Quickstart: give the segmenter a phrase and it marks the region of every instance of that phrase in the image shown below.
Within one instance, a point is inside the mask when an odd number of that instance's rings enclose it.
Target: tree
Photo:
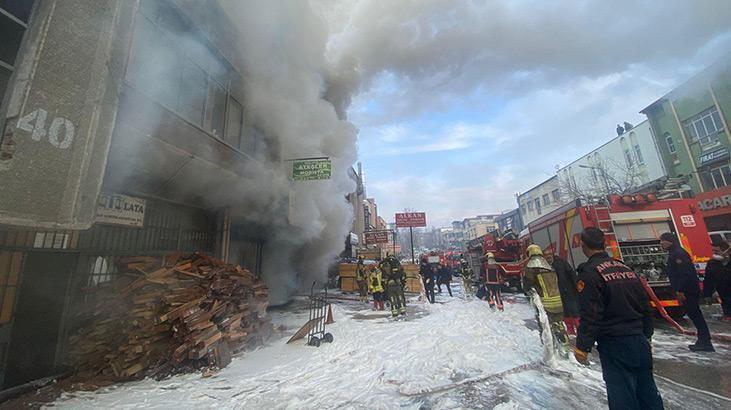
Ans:
[[[590,156],[589,165],[578,165],[587,172],[582,172],[577,176],[565,169],[559,172],[559,181],[563,202],[568,202],[578,199],[591,203],[596,202],[603,202],[607,196],[613,194],[622,195],[634,192],[644,183],[645,176],[643,171],[637,165],[627,167],[625,163],[609,158],[600,159],[596,157],[593,162]]]

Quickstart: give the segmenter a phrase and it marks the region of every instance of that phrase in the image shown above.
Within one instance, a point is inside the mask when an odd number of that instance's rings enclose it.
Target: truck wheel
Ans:
[[[324,338],[323,336],[323,341],[327,343],[332,343],[334,339],[332,334],[330,333],[325,333]]]
[[[321,343],[321,340],[318,338],[314,336],[309,340],[308,345],[316,347],[319,347]]]

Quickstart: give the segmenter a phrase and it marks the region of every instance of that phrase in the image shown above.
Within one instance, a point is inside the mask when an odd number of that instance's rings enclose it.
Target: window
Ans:
[[[707,171],[700,173],[701,178],[704,186],[706,190],[712,190],[731,185],[731,165],[728,164],[723,166],[711,169]]]
[[[686,131],[690,143],[698,142],[703,145],[713,143],[717,141],[718,133],[724,129],[718,112],[715,107],[711,107],[710,109],[706,110],[695,116],[683,122],[683,125]]]
[[[530,199],[529,201],[528,199],[527,206],[529,212],[533,212],[533,203]]]
[[[635,158],[637,162],[640,166],[644,164],[644,159],[642,154],[641,149],[637,140],[636,133],[634,132],[630,132],[630,142],[631,142],[634,153]]]
[[[665,140],[669,153],[673,154],[676,153],[676,148],[672,137],[668,132],[664,133],[665,139]]]
[[[111,281],[115,274],[114,269],[115,264],[113,262],[111,257],[96,256],[98,257],[91,259],[91,265],[89,271],[88,281],[87,286],[94,286]]]
[[[3,39],[0,43],[0,100],[1,102],[9,83],[16,61],[17,54],[20,48],[23,36],[26,30],[34,1],[0,1],[0,39]]]
[[[524,215],[528,214],[527,213],[526,206],[524,205],[522,205],[520,206],[521,212]]]
[[[550,203],[549,194],[544,194],[542,197],[544,206],[548,206]]]
[[[245,151],[246,149],[242,145],[241,136],[243,117],[243,109],[240,103],[234,99],[230,97],[229,102],[227,117],[225,140],[227,142],[233,146]]]
[[[555,189],[551,192],[553,200],[553,201],[557,203],[560,202],[560,194],[559,189]]]
[[[241,121],[234,120],[228,123],[240,129],[226,136],[224,129],[226,121],[229,81],[232,69],[225,59],[210,47],[202,34],[168,1],[142,0],[135,23],[133,43],[127,75],[127,79],[136,89],[188,121],[200,127],[220,139],[235,138],[233,146],[239,150],[240,138],[232,135],[241,135]],[[232,109],[241,111],[241,104]]]
[[[620,143],[625,159],[627,165],[630,169],[634,164],[634,162],[632,157],[632,153],[628,146],[626,139],[624,137],[620,138]]]
[[[535,199],[535,206],[536,210],[539,215],[541,214],[541,203],[539,198]]]

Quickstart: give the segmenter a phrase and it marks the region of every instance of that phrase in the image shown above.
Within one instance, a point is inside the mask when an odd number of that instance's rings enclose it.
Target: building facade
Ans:
[[[648,121],[644,121],[612,139],[596,149],[558,170],[559,183],[562,203],[567,203],[579,197],[583,199],[602,198],[610,194],[620,194],[637,192],[650,188],[666,179],[665,167]]]
[[[692,193],[699,199],[699,208],[704,215],[709,230],[731,230],[731,204],[724,203],[731,185],[731,165],[729,153],[731,149],[731,133],[728,128],[731,110],[731,57],[727,56],[723,59],[674,89],[641,111],[646,114],[653,131],[663,161],[669,177],[685,179],[692,189]]]
[[[233,25],[215,1],[161,0],[119,1],[53,0],[43,1],[0,2],[2,25],[11,31],[9,46],[0,57],[0,127],[3,131],[0,149],[0,356],[0,383],[8,387],[53,374],[64,362],[69,334],[75,330],[74,313],[87,304],[89,291],[115,278],[117,259],[126,256],[202,251],[260,273],[263,255],[267,248],[266,227],[244,214],[248,182],[244,172],[247,164],[280,163],[277,138],[265,136],[243,105],[244,83]],[[287,221],[288,197],[284,194],[269,211],[283,221]]]
[[[509,230],[513,231],[517,236],[523,229],[523,224],[521,215],[520,210],[517,208],[509,211],[504,212],[495,218],[495,220],[498,230],[503,233]]]
[[[536,186],[525,192],[518,195],[517,199],[522,221],[525,226],[543,215],[551,212],[564,204],[563,200],[558,176],[554,175]]]

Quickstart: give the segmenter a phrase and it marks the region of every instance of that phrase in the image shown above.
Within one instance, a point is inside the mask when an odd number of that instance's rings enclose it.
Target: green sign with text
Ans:
[[[332,164],[330,159],[325,158],[323,159],[315,159],[297,160],[293,161],[292,179],[296,181],[321,180],[327,180],[331,178],[332,170]]]

